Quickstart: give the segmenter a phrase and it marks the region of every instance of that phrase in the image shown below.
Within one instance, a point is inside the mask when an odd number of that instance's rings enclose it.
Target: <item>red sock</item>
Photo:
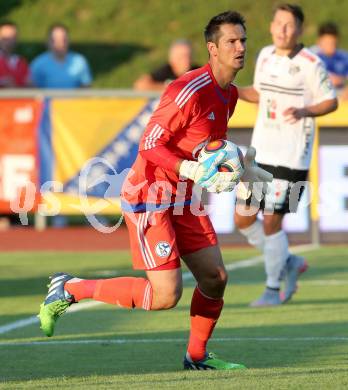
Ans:
[[[78,301],[89,298],[111,304],[116,304],[122,307],[131,308],[135,307],[150,310],[152,301],[152,288],[150,282],[144,278],[126,277],[121,277],[117,278],[92,280],[83,280],[85,279],[68,281],[65,285],[65,290],[70,294],[74,296],[75,301]]]
[[[197,286],[192,296],[190,316],[191,314],[191,328],[189,342],[187,351],[193,361],[202,360],[205,356],[207,343],[214,329],[216,323],[219,317],[224,303],[222,298],[218,299],[211,298],[204,296]]]
[[[75,278],[71,280],[73,281],[69,281],[65,284],[64,289],[70,294],[74,296],[74,301],[78,302],[83,299],[93,298],[93,295],[97,281],[98,280],[91,280],[79,279]]]

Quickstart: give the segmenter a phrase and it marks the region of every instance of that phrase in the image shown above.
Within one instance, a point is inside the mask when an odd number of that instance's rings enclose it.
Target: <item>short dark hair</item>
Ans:
[[[303,11],[301,7],[294,4],[284,3],[277,5],[274,9],[274,14],[279,10],[286,11],[292,14],[299,26],[302,26],[304,22],[305,19]]]
[[[321,24],[318,29],[318,36],[327,35],[332,35],[338,37],[339,35],[339,29],[337,25],[335,23],[331,22],[328,22]]]
[[[5,26],[10,26],[15,28],[18,29],[18,27],[16,23],[12,21],[8,20],[4,20],[0,21],[0,28],[1,28]]]
[[[214,42],[216,45],[220,37],[220,26],[224,24],[228,24],[241,25],[246,32],[245,20],[243,16],[239,13],[234,11],[226,11],[215,16],[211,19],[207,25],[204,30],[204,34],[206,42]]]
[[[58,28],[61,29],[65,30],[67,34],[69,34],[69,30],[67,26],[65,24],[61,23],[55,23],[51,25],[48,30],[48,37],[50,37],[53,31]]]

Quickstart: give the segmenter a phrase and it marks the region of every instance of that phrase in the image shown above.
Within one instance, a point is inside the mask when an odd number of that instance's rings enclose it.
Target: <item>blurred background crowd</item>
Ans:
[[[90,87],[93,81],[90,66],[85,56],[70,49],[70,37],[68,27],[61,23],[54,23],[47,32],[47,50],[36,57],[29,63],[28,59],[16,53],[16,49],[19,32],[19,28],[15,22],[9,20],[0,22],[0,88],[22,88],[26,87],[58,89],[63,88],[81,88]],[[348,99],[348,52],[340,47],[340,33],[338,25],[332,21],[327,21],[318,26],[316,42],[310,48],[322,59],[328,71],[333,84],[337,89],[342,99]],[[178,39],[171,44],[168,51],[168,57],[162,65],[149,73],[141,75],[135,80],[133,85],[136,90],[148,90],[161,91],[172,80],[193,69],[200,66],[193,61],[193,53],[191,41],[183,39]]]

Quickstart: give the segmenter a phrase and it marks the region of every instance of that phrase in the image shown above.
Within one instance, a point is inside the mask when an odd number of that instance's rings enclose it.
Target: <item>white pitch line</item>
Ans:
[[[348,280],[327,279],[326,279],[316,279],[312,280],[305,280],[301,282],[301,284],[319,286],[333,286],[346,285],[348,284]]]
[[[28,326],[39,322],[37,316],[33,316],[0,326],[0,334],[4,334],[14,330]],[[225,265],[228,272],[230,271],[238,269],[251,267],[263,263],[263,257],[262,255]],[[102,302],[94,301],[88,301],[71,306],[68,310],[68,313],[75,312],[83,310],[102,304]],[[301,245],[291,248],[291,252],[294,253],[304,252],[314,250],[319,246],[310,244],[308,245]],[[184,272],[182,276],[184,281],[194,278],[191,272]]]
[[[18,320],[8,324],[0,326],[0,334],[8,333],[9,332],[13,330],[25,327],[34,324],[39,323],[39,319],[36,315],[26,318],[27,319]],[[100,304],[102,302],[93,301],[90,301],[86,302],[82,302],[81,304],[72,306],[68,309],[68,313],[75,312],[87,309],[95,306]]]
[[[0,326],[0,334],[3,334],[12,331],[12,330],[28,326],[38,322],[38,320],[37,316],[32,316],[25,319],[20,320],[4,325]]]
[[[134,339],[130,338],[128,339],[93,339],[71,340],[34,341],[22,342],[0,342],[0,347],[31,346],[67,345],[88,345],[93,344],[97,345],[114,344],[133,344],[176,343],[187,343],[187,339],[181,338],[167,338],[145,339]],[[348,336],[328,336],[326,337],[236,337],[212,338],[210,342],[242,342],[246,341],[263,342],[316,342],[320,341],[324,342],[341,341],[348,342]]]

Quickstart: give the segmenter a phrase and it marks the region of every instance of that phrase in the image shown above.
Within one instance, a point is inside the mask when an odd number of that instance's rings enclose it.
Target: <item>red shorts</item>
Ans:
[[[190,206],[185,206],[181,215],[173,215],[173,208],[153,212],[149,211],[142,213],[134,213],[124,212],[125,220],[128,228],[134,269],[142,269],[146,270],[156,268],[186,255],[207,247],[217,245],[217,236],[210,220],[208,216],[196,216],[191,213]]]

